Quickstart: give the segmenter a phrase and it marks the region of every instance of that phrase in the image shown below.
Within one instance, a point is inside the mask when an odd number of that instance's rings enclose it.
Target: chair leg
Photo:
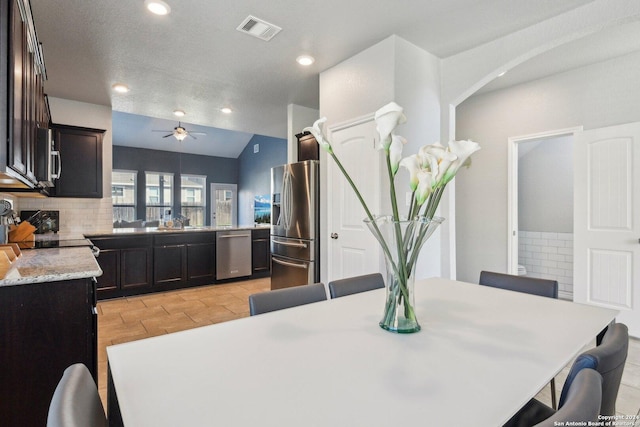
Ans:
[[[550,383],[551,391],[552,408],[555,410],[557,410],[557,404],[556,393],[555,378],[552,378]]]

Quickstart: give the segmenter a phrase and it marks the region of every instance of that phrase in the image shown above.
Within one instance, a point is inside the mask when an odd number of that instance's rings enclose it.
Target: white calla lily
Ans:
[[[327,120],[326,116],[315,121],[312,127],[305,127],[302,132],[310,132],[315,138],[317,142],[323,149],[329,153],[332,153],[332,149],[331,145],[329,141],[326,137],[323,130],[324,124]]]
[[[414,154],[404,158],[400,161],[399,166],[406,168],[409,172],[410,180],[409,184],[412,191],[416,191],[419,182],[418,177],[418,173],[420,170],[420,162],[417,155]]]
[[[392,141],[389,148],[389,159],[393,175],[396,175],[402,156],[402,150],[407,141],[404,137],[396,135],[392,135]]]
[[[458,158],[450,164],[444,176],[444,182],[445,184],[451,181],[455,176],[460,167],[470,165],[470,156],[481,148],[479,144],[470,140],[463,140],[459,141],[450,141],[449,144],[448,150]]]
[[[435,181],[432,173],[426,170],[422,169],[417,173],[418,180],[418,184],[417,188],[415,192],[417,205],[421,206],[424,203],[432,192]]]
[[[406,122],[406,118],[403,113],[403,108],[394,102],[392,102],[377,110],[374,118],[377,125],[377,131],[380,137],[380,147],[387,151],[392,143],[392,133],[398,125]]]

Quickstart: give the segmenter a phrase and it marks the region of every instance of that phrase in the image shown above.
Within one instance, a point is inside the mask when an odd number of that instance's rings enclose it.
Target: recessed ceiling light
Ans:
[[[501,77],[505,75],[506,73],[506,71],[502,71],[502,72],[498,74],[498,77]]]
[[[126,85],[121,83],[117,83],[113,85],[112,86],[113,90],[120,93],[125,93],[129,92],[129,87]]]
[[[228,107],[224,107],[220,109],[221,112],[226,114],[230,114],[232,111],[232,109]]]
[[[315,60],[312,56],[306,55],[301,55],[296,58],[296,60],[300,65],[304,66],[308,66],[314,63],[316,61]]]
[[[178,117],[183,117],[186,113],[182,110],[175,110],[174,109],[173,114]]]
[[[161,0],[145,0],[144,4],[147,9],[151,12],[157,15],[166,15],[170,13],[171,9],[168,4]]]

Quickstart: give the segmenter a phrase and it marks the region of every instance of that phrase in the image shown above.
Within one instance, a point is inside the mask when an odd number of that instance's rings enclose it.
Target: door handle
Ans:
[[[330,238],[336,240],[334,239],[338,239],[339,236],[338,233],[334,233],[336,232],[332,233],[331,232]]]

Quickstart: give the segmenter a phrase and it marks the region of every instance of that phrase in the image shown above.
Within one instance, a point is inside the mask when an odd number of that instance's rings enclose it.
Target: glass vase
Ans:
[[[414,291],[415,271],[419,253],[424,244],[442,222],[444,218],[436,217],[430,220],[425,217],[417,217],[412,220],[396,220],[391,216],[376,216],[373,221],[365,218],[364,222],[379,242],[385,255],[386,275],[386,296],[383,317],[379,324],[385,330],[397,333],[411,333],[418,332],[420,328],[415,310],[415,300]]]

